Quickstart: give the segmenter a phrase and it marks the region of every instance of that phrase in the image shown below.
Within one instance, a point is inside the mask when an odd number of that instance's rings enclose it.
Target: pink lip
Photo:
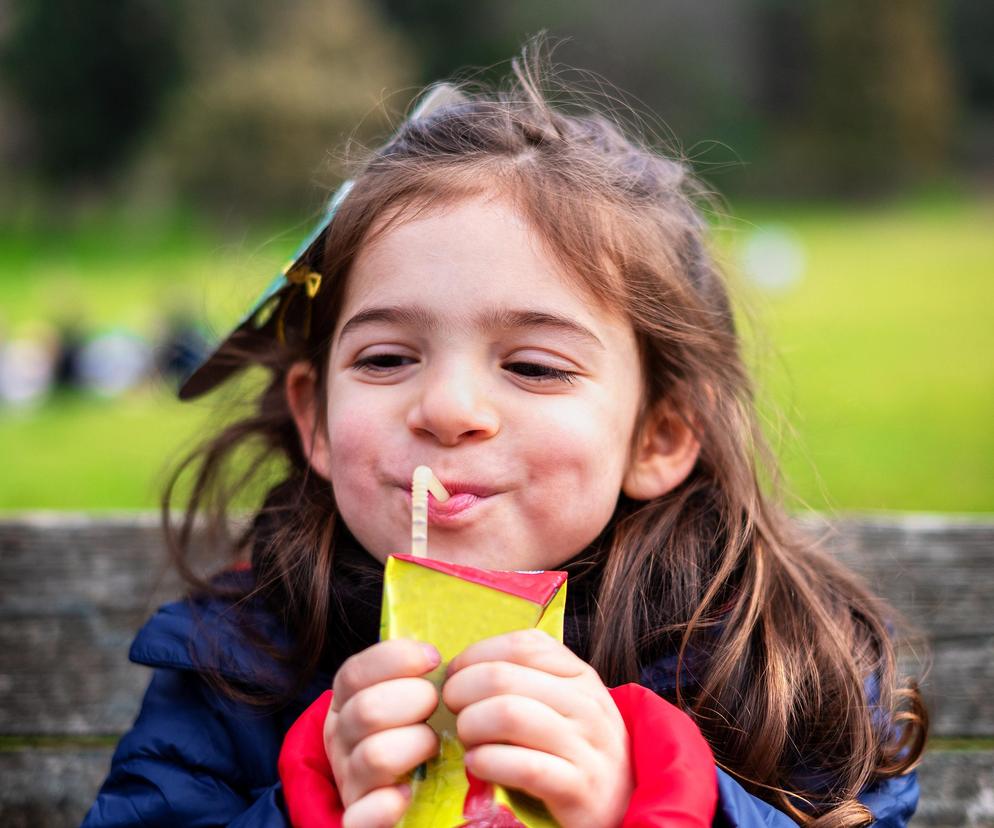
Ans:
[[[466,492],[461,492],[452,495],[449,500],[442,502],[436,500],[433,496],[429,496],[428,509],[428,516],[429,524],[441,525],[455,517],[463,514],[485,499],[474,494]]]
[[[480,498],[488,497],[496,493],[497,490],[492,487],[476,483],[464,481],[458,481],[439,477],[440,481],[453,498],[457,495],[464,494],[470,494]],[[410,492],[410,483],[406,483],[406,487]]]
[[[428,519],[429,525],[438,526],[455,525],[468,512],[497,493],[494,489],[473,484],[445,483],[446,489],[452,494],[446,502],[440,502],[430,495],[428,501]],[[409,486],[405,492],[408,503],[412,502]]]

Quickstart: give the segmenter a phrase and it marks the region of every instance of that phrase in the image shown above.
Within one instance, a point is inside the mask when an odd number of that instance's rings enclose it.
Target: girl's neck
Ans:
[[[369,554],[347,529],[343,527],[335,536],[331,605],[328,641],[324,662],[329,672],[334,673],[346,658],[377,641],[379,637],[383,573],[383,565]],[[596,543],[556,568],[569,573],[564,641],[569,648],[585,660],[588,655],[589,630],[594,618],[597,591],[603,567],[603,559]]]

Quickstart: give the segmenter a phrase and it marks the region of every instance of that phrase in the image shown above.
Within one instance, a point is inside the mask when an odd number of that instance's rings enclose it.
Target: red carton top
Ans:
[[[488,587],[523,598],[537,604],[545,606],[567,579],[567,573],[560,571],[521,572],[513,571],[489,570],[404,554],[392,555],[399,560],[417,564],[474,583]]]

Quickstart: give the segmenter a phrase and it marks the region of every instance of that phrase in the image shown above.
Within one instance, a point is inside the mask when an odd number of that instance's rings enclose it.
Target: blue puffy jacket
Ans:
[[[296,702],[280,711],[265,713],[217,694],[196,665],[213,664],[225,678],[248,685],[260,684],[260,675],[279,678],[276,668],[242,637],[223,604],[212,602],[193,613],[188,602],[164,605],[145,625],[131,646],[130,660],[156,668],[133,728],[122,738],[114,754],[110,772],[83,824],[83,828],[110,828],[114,826],[231,826],[235,828],[282,828],[289,827],[276,765],[285,732],[301,713],[331,682],[330,675],[318,675]],[[786,828],[795,824],[787,815],[748,793],[730,776],[718,769],[719,800],[714,825],[731,828]],[[878,826],[904,828],[914,811],[918,797],[917,780],[914,773],[878,784],[860,797],[876,816]],[[252,618],[270,639],[278,642],[280,633],[268,613],[256,613]]]

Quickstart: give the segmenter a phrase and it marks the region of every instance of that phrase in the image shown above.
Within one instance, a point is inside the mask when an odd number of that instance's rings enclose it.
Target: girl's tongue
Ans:
[[[454,494],[445,502],[438,501],[434,497],[430,497],[428,503],[428,518],[430,523],[449,518],[464,512],[480,502],[483,498],[474,494],[464,492]]]

